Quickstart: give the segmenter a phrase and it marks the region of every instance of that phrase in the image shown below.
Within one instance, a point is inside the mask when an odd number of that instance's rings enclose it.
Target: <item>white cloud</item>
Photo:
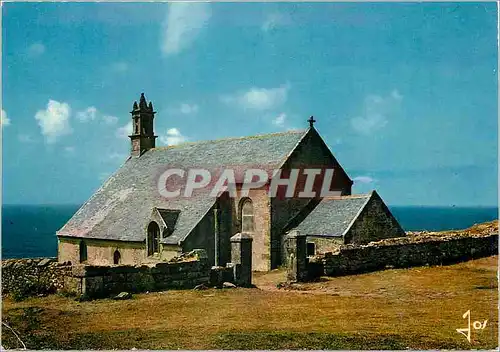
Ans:
[[[351,124],[354,129],[359,133],[368,135],[375,131],[383,128],[388,122],[386,116],[379,114],[372,114],[365,116],[359,116],[351,120]]]
[[[384,97],[377,95],[370,95],[366,97],[363,107],[364,111],[362,115],[356,117],[351,119],[351,127],[357,132],[361,134],[368,135],[383,128],[388,124],[389,118],[399,106],[403,97],[397,90],[393,90],[388,96]]]
[[[269,122],[280,130],[284,131],[288,131],[297,130],[298,128],[291,123],[290,122],[290,117],[294,117],[296,119],[296,115],[290,115],[284,112],[277,115],[275,114],[267,113],[262,116],[264,120]]]
[[[76,118],[81,122],[85,123],[91,121],[97,120],[98,121],[104,121],[105,123],[110,125],[115,124],[118,122],[118,118],[114,116],[108,115],[104,115],[100,112],[94,106],[90,106],[84,110],[79,112],[76,114]]]
[[[391,93],[391,97],[397,100],[400,100],[404,97],[397,91],[399,90],[393,90]]]
[[[10,125],[11,123],[11,122],[7,115],[6,111],[2,109],[1,112],[0,120],[0,124],[2,128]]]
[[[38,42],[39,43],[34,43],[29,46],[27,50],[29,56],[35,57],[38,56],[42,55],[45,51],[46,50],[44,45],[43,44]]]
[[[186,136],[182,135],[180,131],[176,128],[172,128],[168,129],[165,135],[159,137],[159,140],[163,143],[167,145],[176,145],[184,142],[188,139]]]
[[[22,143],[33,143],[34,141],[32,137],[32,136],[25,134],[19,134],[18,136],[18,140]]]
[[[116,62],[111,65],[111,70],[118,73],[122,73],[128,71],[129,67],[128,63],[124,62]]]
[[[357,177],[356,177],[352,180],[356,183],[360,183],[367,184],[374,183],[376,180],[368,176],[359,176]]]
[[[261,88],[253,87],[246,91],[230,95],[221,96],[221,101],[229,105],[235,104],[245,109],[264,110],[268,110],[280,106],[286,102],[290,86],[288,83],[276,88]]]
[[[180,104],[172,107],[167,110],[171,114],[178,114],[187,115],[196,114],[199,110],[199,109],[198,105],[194,104],[186,103],[182,103]]]
[[[97,110],[95,107],[91,106],[92,107],[89,107],[83,111],[78,112],[76,116],[77,119],[82,122],[86,122],[95,120],[97,116]]]
[[[211,16],[211,7],[210,3],[199,3],[177,2],[175,3],[169,3],[167,14],[162,26],[162,35],[161,50],[166,55],[171,55],[176,54],[189,47],[196,39],[202,30],[207,24]]]
[[[75,152],[75,148],[72,146],[68,146],[64,148],[64,151],[69,154],[73,154]]]
[[[46,109],[38,111],[35,115],[35,119],[38,120],[38,123],[41,129],[42,135],[44,136],[47,143],[55,143],[59,137],[72,133],[69,121],[71,111],[70,106],[66,103],[61,103],[54,100],[49,100]]]
[[[117,137],[123,139],[127,139],[129,135],[133,132],[132,130],[133,126],[132,125],[132,120],[125,125],[117,129],[116,134]]]
[[[198,112],[198,106],[195,104],[191,105],[186,103],[182,103],[179,109],[179,111],[183,114],[194,114]]]
[[[115,124],[118,122],[118,118],[114,116],[108,115],[104,115],[103,118],[103,120],[105,123],[110,125]]]
[[[289,17],[285,16],[284,14],[276,13],[269,13],[271,14],[267,14],[265,19],[262,25],[261,26],[261,30],[265,32],[271,31],[272,30],[280,26],[285,25],[290,23],[290,21]]]
[[[280,127],[284,127],[286,119],[286,114],[284,113],[282,113],[276,117],[272,122],[274,125]]]

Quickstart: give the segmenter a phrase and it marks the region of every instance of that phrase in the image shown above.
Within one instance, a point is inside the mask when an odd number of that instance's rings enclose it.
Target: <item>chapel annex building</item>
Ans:
[[[267,271],[284,264],[284,236],[293,229],[307,235],[309,255],[333,251],[341,245],[351,243],[366,243],[379,239],[404,236],[405,233],[377,193],[351,195],[352,181],[333,155],[315,128],[312,117],[307,130],[188,143],[165,147],[156,147],[153,122],[155,115],[152,104],[142,94],[139,103],[135,102],[132,109],[131,153],[125,162],[72,217],[58,232],[58,258],[59,262],[85,263],[94,265],[139,264],[168,260],[182,253],[195,249],[205,249],[212,264],[225,265],[230,259],[230,238],[241,231],[253,237],[252,266],[255,271]],[[283,191],[275,197],[270,197],[266,186],[250,190],[247,196],[241,196],[241,180],[236,180],[236,196],[231,196],[226,192],[215,198],[206,192],[193,193],[192,197],[165,198],[158,193],[158,176],[168,168],[204,168],[210,170],[257,168],[282,171],[282,175],[293,168],[329,168],[335,170],[329,189],[341,195],[321,198],[283,197]],[[320,182],[315,182],[313,188],[319,192]]]

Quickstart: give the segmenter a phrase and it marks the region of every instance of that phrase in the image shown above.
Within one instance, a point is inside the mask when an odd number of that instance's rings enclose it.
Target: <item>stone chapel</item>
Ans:
[[[351,195],[353,182],[334,156],[314,126],[314,118],[309,119],[309,127],[305,130],[187,143],[171,146],[156,146],[153,105],[142,94],[138,103],[134,102],[132,112],[133,129],[130,133],[131,148],[129,157],[123,164],[81,207],[58,232],[58,261],[98,265],[139,264],[164,261],[194,249],[204,249],[213,265],[224,265],[230,258],[230,238],[237,233],[246,233],[253,238],[252,266],[254,271],[267,271],[278,267],[284,263],[284,237],[292,229],[306,235],[308,256],[335,250],[342,245],[352,243],[362,244],[385,238],[404,236],[404,232],[376,191],[366,194]],[[329,189],[336,192],[337,196],[313,197],[283,196],[285,190],[274,197],[269,195],[267,184],[243,195],[241,179],[235,181],[236,194],[223,193],[215,197],[205,192],[194,193],[191,197],[164,198],[158,192],[158,176],[167,168],[220,170],[231,168],[241,171],[257,167],[272,170],[281,170],[283,175],[293,169],[318,168],[334,169]],[[316,181],[312,189],[321,187]]]

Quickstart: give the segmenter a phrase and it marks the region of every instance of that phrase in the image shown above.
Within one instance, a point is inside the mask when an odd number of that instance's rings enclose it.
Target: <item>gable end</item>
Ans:
[[[343,235],[345,244],[353,243],[358,244],[363,244],[387,238],[401,237],[405,236],[405,232],[376,191],[372,191],[371,195],[366,203],[354,219]]]

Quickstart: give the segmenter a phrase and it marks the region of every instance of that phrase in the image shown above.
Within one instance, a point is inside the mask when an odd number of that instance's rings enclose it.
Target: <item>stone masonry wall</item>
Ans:
[[[104,297],[122,292],[138,292],[155,291],[171,289],[194,288],[196,285],[209,283],[211,265],[209,265],[207,256],[185,261],[177,262],[165,262],[161,263],[137,266],[128,265],[112,266],[92,266],[80,265],[74,266],[72,274],[73,286],[76,287],[76,294],[82,296],[92,298]]]
[[[267,271],[271,269],[271,244],[270,231],[271,227],[270,210],[270,200],[266,187],[256,189],[250,189],[248,195],[253,204],[254,224],[254,231],[251,235],[253,239],[253,250],[252,265],[254,271]],[[232,235],[241,232],[241,217],[240,211],[241,203],[246,197],[242,197],[241,185],[237,185],[237,192],[236,197],[232,198],[233,219],[232,224]]]
[[[175,257],[179,256],[183,251],[181,246],[161,244],[161,260],[164,261],[168,261]]]
[[[86,264],[95,265],[113,265],[113,255],[116,249],[120,252],[121,258],[121,264],[135,265],[144,262],[146,256],[145,243],[137,242],[112,241],[108,240],[88,239],[83,239],[68,237],[58,237],[58,258],[59,262],[70,262],[73,264],[79,264],[80,257],[79,248],[79,243],[83,240],[87,246],[87,259]]]
[[[66,288],[64,278],[71,273],[71,265],[67,263],[58,263],[56,258],[34,258],[30,259],[7,259],[2,261],[2,275],[1,280],[2,294],[7,294],[20,290],[22,286],[36,286],[38,291],[48,293],[52,293]]]
[[[169,262],[160,262],[155,264],[139,265],[128,265],[98,266],[82,264],[73,265],[69,262],[61,263],[55,258],[9,259],[2,261],[2,294],[21,292],[28,296],[39,293],[47,294],[65,291],[78,296],[82,295],[91,298],[103,297],[124,291],[135,292],[155,291],[164,289],[185,288],[192,288],[201,283],[207,284],[209,280],[211,267],[208,262],[205,251],[201,250],[196,250],[190,253],[183,254]]]
[[[365,244],[370,242],[388,238],[400,237],[405,236],[405,233],[399,224],[390,212],[376,192],[365,207],[348,232],[345,237],[345,243],[361,244]]]
[[[252,200],[254,209],[254,221],[255,231],[253,235],[253,251],[252,262],[253,270],[258,271],[267,271],[271,270],[271,240],[270,233],[271,229],[270,200],[266,189],[251,189],[249,193],[249,198]],[[234,200],[240,202],[242,198],[238,196],[239,200]]]
[[[324,254],[330,252],[337,252],[344,243],[344,242],[342,237],[321,237],[307,236],[307,243],[315,243],[315,255],[319,255]]]
[[[81,264],[59,263],[56,258],[18,259],[3,260],[2,265],[2,293],[16,295],[23,298],[39,294],[47,294],[59,292],[64,292],[82,298],[96,298],[107,297],[122,292],[137,292],[156,291],[170,289],[194,288],[198,285],[202,284],[220,287],[227,281],[242,286],[251,286],[252,260],[252,237],[247,234],[237,234],[231,238],[231,262],[227,263],[226,267],[212,267],[205,249],[196,249],[188,253],[183,253],[167,262],[160,262],[137,265],[124,265],[100,266]]]
[[[474,236],[448,235],[426,238],[396,238],[359,246],[353,245],[346,246],[336,253],[326,253],[323,258],[323,274],[329,276],[338,276],[380,270],[389,267],[403,268],[407,267],[429,265],[439,265],[465,261],[471,259],[494,255],[498,253],[498,233],[493,233]]]

